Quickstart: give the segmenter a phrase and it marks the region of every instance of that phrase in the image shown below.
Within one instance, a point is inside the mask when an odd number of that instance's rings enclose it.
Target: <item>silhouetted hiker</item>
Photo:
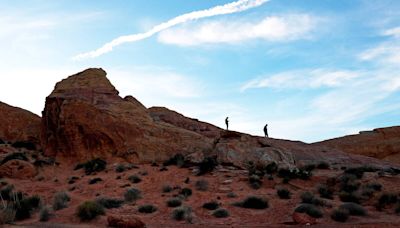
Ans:
[[[228,118],[230,117],[226,117],[225,121],[226,127],[227,131],[229,127],[229,119]]]
[[[264,127],[264,129],[265,137],[269,137],[268,134],[268,128],[267,130],[268,125],[267,123]]]

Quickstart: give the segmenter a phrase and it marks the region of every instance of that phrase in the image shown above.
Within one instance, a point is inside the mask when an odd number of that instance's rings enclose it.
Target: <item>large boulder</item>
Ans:
[[[38,116],[26,110],[20,108],[14,107],[4,103],[0,102],[0,140],[13,143],[18,142],[32,143],[38,146],[40,145],[40,134],[41,118]]]
[[[183,115],[177,112],[168,109],[164,107],[150,107],[149,110],[150,116],[156,121],[161,121],[172,125],[181,128],[198,133],[209,138],[216,138],[220,136],[222,129],[208,123],[200,121],[197,119],[190,118]]]
[[[339,149],[348,153],[362,155],[376,158],[398,163],[400,165],[400,127],[390,127],[388,128],[382,128],[376,129],[372,131],[368,131],[360,132],[360,134],[354,135],[346,136],[317,143],[314,145],[318,145],[325,146],[331,148]]]
[[[177,153],[187,154],[194,153],[209,153],[212,149],[212,140],[194,132],[179,128],[163,122],[155,122],[149,114],[147,109],[138,101],[132,97],[121,98],[118,92],[106,77],[106,72],[101,69],[88,69],[84,71],[69,77],[56,84],[54,91],[47,97],[42,119],[42,144],[46,155],[67,158],[82,161],[98,157],[105,158],[120,157],[132,162],[145,162],[165,160]]]

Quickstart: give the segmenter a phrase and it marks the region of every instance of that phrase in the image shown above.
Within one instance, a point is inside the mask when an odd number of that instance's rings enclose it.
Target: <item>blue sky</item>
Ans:
[[[25,108],[39,115],[44,107],[45,97],[51,92],[56,82],[70,75],[89,67],[101,67],[107,71],[109,78],[122,95],[133,95],[148,107],[155,106],[165,106],[191,117],[197,118],[223,127],[225,117],[230,116],[231,129],[261,135],[264,124],[268,123],[271,137],[312,142],[370,129],[400,124],[400,1],[394,0],[371,1],[367,0],[237,0],[188,0],[82,1],[22,0],[8,1],[0,0],[0,100],[9,104]],[[114,40],[127,35],[134,35],[106,51],[95,51]],[[150,35],[138,40],[137,35],[152,31]]]

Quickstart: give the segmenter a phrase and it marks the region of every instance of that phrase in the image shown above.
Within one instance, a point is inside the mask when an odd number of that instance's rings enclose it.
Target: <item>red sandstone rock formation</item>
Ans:
[[[120,157],[132,162],[145,162],[165,160],[177,153],[188,154],[196,152],[201,153],[211,151],[212,147],[212,140],[194,132],[172,126],[165,123],[153,121],[147,110],[142,104],[132,97],[121,98],[116,90],[106,77],[106,72],[101,69],[89,69],[71,76],[55,85],[55,89],[47,98],[42,120],[42,144],[46,155],[74,158],[81,161],[97,157],[107,158],[114,157]]]
[[[0,176],[2,177],[6,177],[18,179],[29,179],[37,175],[37,171],[35,167],[30,163],[26,161],[18,160],[11,160],[0,166]]]
[[[0,138],[4,141],[12,142],[23,141],[28,141],[33,143],[40,146],[40,127],[41,121],[40,117],[26,110],[8,105],[4,103],[0,102]]]
[[[333,148],[339,149],[348,153],[362,155],[376,158],[398,163],[400,163],[400,127],[390,127],[388,128],[381,128],[370,131],[360,132],[360,134],[341,137],[316,143],[316,145],[321,145]]]

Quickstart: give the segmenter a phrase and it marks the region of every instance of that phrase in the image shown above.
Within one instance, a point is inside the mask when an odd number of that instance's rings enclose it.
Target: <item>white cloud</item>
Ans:
[[[240,12],[245,11],[252,8],[258,7],[270,0],[240,0],[222,5],[217,6],[204,10],[196,11],[184,14],[162,23],[155,26],[147,32],[123,36],[121,36],[104,45],[98,49],[85,53],[79,54],[72,59],[78,60],[86,58],[94,58],[109,52],[113,50],[113,48],[120,45],[124,43],[140,41],[141,40],[146,39],[162,31],[172,27],[186,22],[195,20],[219,15],[223,15],[236,13]]]
[[[400,38],[400,27],[394,27],[396,28],[392,28],[384,31],[383,34],[383,35],[388,36],[392,36],[398,38]]]
[[[304,89],[308,88],[331,87],[339,87],[363,75],[361,72],[354,71],[340,70],[314,69],[312,70],[301,70],[285,72],[252,80],[244,84],[241,88],[242,92],[249,89],[258,88],[279,88]]]
[[[213,20],[193,25],[192,23],[178,28],[172,28],[161,32],[158,37],[158,40],[163,43],[185,46],[190,46],[217,43],[226,43],[230,44],[239,43],[247,40],[260,39],[267,41],[288,41],[310,37],[310,31],[314,28],[317,23],[317,19],[309,15],[303,14],[291,14],[293,15],[277,16],[272,16],[266,17],[260,21],[243,21],[221,20],[217,21]]]

